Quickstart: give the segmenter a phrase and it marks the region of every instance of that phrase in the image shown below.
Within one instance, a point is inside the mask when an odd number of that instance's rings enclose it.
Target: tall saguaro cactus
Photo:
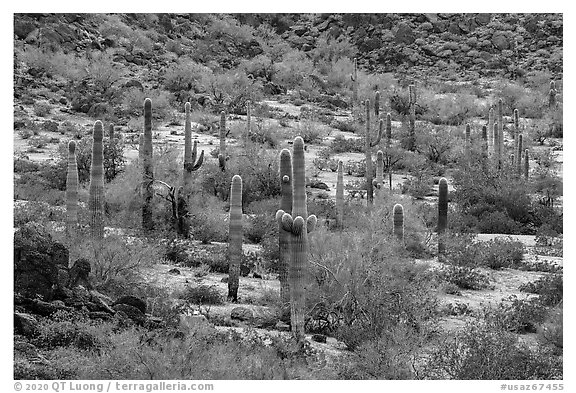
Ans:
[[[249,139],[251,131],[251,127],[252,107],[251,101],[248,100],[246,104],[247,106],[247,121],[245,134],[245,138],[244,139],[246,143]]]
[[[499,141],[499,134],[498,123],[494,123],[493,128],[494,151],[494,164],[497,169],[500,169],[502,160],[502,154],[501,147]]]
[[[485,160],[488,154],[488,134],[486,125],[483,125],[482,127],[482,131],[481,135],[482,139],[482,152],[484,156],[484,158]]]
[[[517,141],[516,160],[515,158],[516,171],[519,177],[522,173],[522,162],[523,140],[523,136],[522,134],[518,134]]]
[[[354,58],[353,63],[353,71],[351,75],[350,76],[352,82],[352,90],[353,96],[352,98],[353,102],[353,106],[357,103],[358,99],[358,75],[357,58]]]
[[[465,128],[465,152],[468,158],[468,155],[470,151],[470,135],[471,133],[470,124],[468,123]]]
[[[377,189],[382,189],[383,187],[383,179],[384,159],[382,150],[378,150],[377,154],[376,167],[376,177],[375,181]]]
[[[392,134],[391,113],[387,113],[386,118],[386,145],[389,149],[391,145]]]
[[[439,182],[439,188],[438,211],[438,225],[437,229],[438,235],[438,254],[440,255],[445,252],[445,245],[444,241],[443,236],[447,228],[447,224],[448,220],[447,216],[448,210],[448,184],[446,178],[441,178]]]
[[[153,168],[152,126],[152,103],[150,99],[146,97],[144,104],[144,136],[142,146],[143,176],[143,194],[142,217],[142,227],[146,230],[151,230],[154,228],[152,207],[153,191],[152,184],[154,179]]]
[[[488,141],[487,139],[488,145],[488,149],[489,151],[493,151],[494,142],[493,138],[493,134],[492,129],[493,131],[494,117],[494,109],[492,106],[489,111],[488,119],[488,123],[487,127],[488,131]]]
[[[66,233],[68,238],[70,238],[78,223],[78,171],[75,151],[76,145],[75,141],[71,140],[68,144],[68,152],[66,188]]]
[[[306,269],[308,258],[308,235],[315,227],[317,219],[315,215],[308,216],[306,201],[305,177],[304,142],[301,137],[296,137],[293,144],[293,195],[292,214],[279,210],[275,216],[281,223],[283,229],[291,233],[291,244],[292,250],[290,272],[291,327],[294,334],[299,341],[303,341],[304,335],[305,309],[305,297],[304,286],[306,279]]]
[[[513,116],[513,120],[514,130],[513,137],[516,141],[518,135],[520,131],[519,124],[519,113],[518,109],[514,109]]]
[[[138,153],[139,151],[138,159],[141,166],[143,164],[144,156],[144,135],[142,132],[139,136],[139,148]]]
[[[371,131],[370,108],[370,101],[367,99],[365,103],[366,115],[365,147],[366,174],[365,172],[367,191],[367,205],[369,209],[373,202],[373,194],[372,171],[372,156],[371,149],[379,143],[382,137],[383,129],[383,124],[380,120],[379,127],[379,131],[376,140],[372,141]]]
[[[115,127],[113,123],[110,123],[109,126],[109,138],[111,142],[114,139],[115,135]]]
[[[283,304],[288,304],[290,300],[289,269],[291,258],[291,233],[285,230],[279,220],[279,273],[281,297]],[[281,191],[281,197],[280,210],[287,212],[291,212],[293,199],[292,187],[292,160],[291,155],[288,149],[283,149],[280,154],[280,169]]]
[[[197,141],[192,142],[190,112],[190,103],[186,101],[185,108],[186,115],[185,126],[185,139],[184,160],[183,181],[185,193],[189,193],[192,180],[192,173],[200,168],[203,162],[204,156],[204,150],[201,151],[200,157],[196,161],[197,155]]]
[[[504,143],[503,145],[504,137],[504,131],[503,108],[503,100],[499,98],[498,105],[497,119],[498,129],[498,149],[500,153],[499,161],[499,165],[501,165],[501,156],[505,153],[504,150]]]
[[[396,204],[393,208],[393,232],[397,239],[402,242],[404,237],[404,215],[403,206],[400,204]]]
[[[91,233],[93,240],[102,240],[104,236],[104,177],[103,154],[103,123],[99,120],[94,123],[93,134],[92,157],[90,175],[89,198],[90,223]]]
[[[380,113],[380,92],[378,91],[377,90],[375,94],[374,105],[374,109],[375,117],[378,118]]]
[[[220,122],[219,139],[220,137],[219,150],[218,158],[220,169],[225,172],[226,164],[226,137],[227,133],[226,128],[226,115],[225,111],[221,111],[220,116]]]
[[[409,121],[409,137],[408,150],[412,151],[416,148],[415,133],[416,106],[416,90],[415,85],[409,85],[409,106],[410,110]]]
[[[527,181],[529,178],[529,150],[527,149],[525,149],[524,160],[524,176]]]
[[[338,163],[337,175],[336,198],[337,222],[338,228],[343,229],[343,221],[344,199],[344,192],[343,169],[343,162],[340,160]]]
[[[231,182],[229,220],[229,241],[228,246],[229,268],[228,291],[228,301],[237,302],[238,294],[240,268],[242,257],[242,238],[243,234],[242,227],[242,178],[238,175],[234,175]]]
[[[550,82],[550,87],[548,99],[548,107],[551,109],[556,107],[557,103],[556,97],[557,93],[557,92],[554,80]]]

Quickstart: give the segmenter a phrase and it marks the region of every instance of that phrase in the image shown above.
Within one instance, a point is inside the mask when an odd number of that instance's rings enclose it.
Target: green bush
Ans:
[[[39,101],[34,103],[34,108],[33,106],[34,113],[36,116],[45,117],[51,112],[52,106],[49,102],[45,101]]]
[[[178,298],[182,299],[192,305],[218,305],[223,303],[222,297],[218,290],[215,286],[203,285],[197,286],[189,286],[181,292],[178,296]]]
[[[563,299],[563,274],[550,274],[540,278],[536,281],[523,284],[519,287],[520,291],[531,293],[539,295],[539,301],[544,305],[549,307],[552,306],[557,306]]]
[[[453,284],[462,289],[480,290],[491,287],[488,277],[474,269],[466,266],[461,266],[449,265],[444,267],[440,271],[440,277],[445,281],[451,284]]]

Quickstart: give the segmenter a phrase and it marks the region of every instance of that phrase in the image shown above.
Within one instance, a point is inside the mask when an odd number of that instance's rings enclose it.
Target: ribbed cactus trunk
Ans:
[[[76,144],[73,140],[68,143],[68,158],[66,186],[66,234],[68,239],[71,239],[78,225],[78,171],[75,150]]]
[[[445,250],[444,234],[447,228],[448,218],[447,220],[448,206],[448,184],[446,178],[441,178],[439,182],[438,209],[438,225],[437,229],[438,235],[438,255],[444,254]]]
[[[115,127],[113,123],[110,123],[109,126],[109,138],[111,142],[114,139],[115,135]]]
[[[387,113],[386,118],[386,144],[387,148],[391,148],[392,131],[391,118],[391,114],[389,113]]]
[[[396,204],[393,209],[393,232],[397,239],[401,242],[403,242],[404,236],[404,217],[403,206],[400,204]]]
[[[415,135],[415,130],[416,108],[416,90],[414,85],[409,85],[409,106],[410,110],[409,119],[409,137],[408,150],[414,151],[416,146]]]
[[[515,160],[516,167],[516,171],[519,177],[522,173],[522,161],[523,141],[523,136],[522,134],[518,134],[517,140],[516,161]]]
[[[228,291],[228,301],[237,302],[238,298],[240,267],[242,259],[242,239],[243,235],[242,222],[242,180],[239,175],[235,175],[232,179],[230,193],[229,226],[229,239],[228,246],[229,268]]]
[[[482,152],[485,159],[488,155],[488,134],[486,125],[483,125],[482,128]]]
[[[357,58],[354,58],[353,63],[353,71],[350,77],[353,83],[352,84],[352,103],[354,107],[357,104],[358,100],[358,73],[357,62]]]
[[[373,183],[372,154],[371,149],[375,146],[380,142],[383,132],[383,123],[381,120],[379,123],[379,130],[377,138],[375,141],[372,141],[371,130],[370,103],[369,99],[365,101],[366,119],[365,144],[365,151],[366,171],[365,175],[366,181],[367,192],[366,196],[367,200],[367,207],[370,208],[373,204]]]
[[[520,131],[519,124],[519,113],[518,109],[514,109],[513,116],[513,120],[514,130],[513,137],[515,141]]]
[[[487,128],[488,132],[488,151],[492,154],[494,145],[493,134],[492,129],[493,131],[494,117],[494,109],[491,107],[489,111]]]
[[[555,108],[557,104],[556,95],[557,93],[555,83],[556,82],[552,81],[550,83],[550,87],[548,99],[548,107],[551,109]]]
[[[98,241],[102,240],[104,236],[104,177],[103,154],[103,127],[102,122],[98,120],[94,123],[93,134],[92,156],[90,176],[89,197],[90,224],[92,239]]]
[[[190,112],[190,104],[188,101],[185,105],[186,118],[185,123],[185,142],[184,157],[183,180],[185,194],[188,195],[191,191],[192,177],[192,173],[200,168],[203,162],[204,156],[204,149],[201,153],[197,161],[196,162],[197,154],[197,141],[192,142]]]
[[[498,124],[494,122],[493,129],[494,151],[494,166],[498,169],[500,169],[502,158],[501,156],[502,154],[500,147],[499,140],[499,135]]]
[[[471,133],[470,124],[466,124],[465,131],[465,153],[468,159],[469,156],[470,150],[470,135]]]
[[[337,223],[338,228],[343,229],[344,202],[344,191],[343,168],[343,162],[340,160],[338,163],[337,177],[336,196]]]
[[[154,179],[153,168],[152,126],[152,104],[150,99],[146,97],[144,104],[144,139],[142,144],[143,186],[142,224],[143,229],[148,230],[154,230],[152,203],[153,197],[153,192],[152,183]]]
[[[529,178],[529,150],[527,149],[525,149],[524,160],[524,176],[527,181]]]
[[[383,171],[384,165],[383,152],[379,149],[377,153],[376,168],[376,175],[375,184],[377,189],[382,189],[383,187]]]
[[[502,164],[502,156],[505,152],[504,151],[503,143],[504,137],[504,133],[503,110],[503,100],[499,98],[498,105],[497,119],[498,129],[498,139],[497,139],[499,155],[498,167],[500,168]]]
[[[247,119],[246,130],[244,139],[245,143],[249,140],[249,138],[251,131],[251,124],[252,110],[252,106],[251,101],[247,101],[246,106],[247,104]]]
[[[221,111],[220,116],[220,125],[219,136],[220,140],[219,147],[219,153],[218,157],[220,169],[225,172],[226,168],[226,115],[225,111]]]
[[[374,108],[375,118],[377,119],[379,118],[380,110],[380,93],[378,90],[375,94],[374,104]]]
[[[291,233],[291,241],[292,251],[290,273],[291,327],[294,335],[299,341],[303,341],[304,337],[305,311],[305,292],[306,272],[308,257],[308,233],[312,231],[316,224],[316,215],[308,216],[306,201],[305,175],[304,143],[302,137],[296,137],[293,144],[293,195],[292,214],[279,210],[276,216],[281,221],[283,228]]]
[[[278,221],[279,229],[279,272],[281,299],[283,304],[290,304],[290,299],[289,269],[291,262],[291,233],[285,230],[280,221]],[[287,212],[291,212],[293,199],[292,188],[292,160],[291,155],[288,149],[283,149],[280,154],[280,169],[281,191],[281,197],[280,210]]]

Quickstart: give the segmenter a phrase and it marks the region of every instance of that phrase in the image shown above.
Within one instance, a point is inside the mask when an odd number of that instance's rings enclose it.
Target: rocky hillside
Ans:
[[[550,71],[557,79],[562,77],[563,18],[561,14],[440,14],[236,14],[232,15],[182,14],[125,14],[116,16],[118,24],[112,23],[101,15],[87,14],[16,14],[14,20],[14,37],[18,44],[46,44],[68,51],[80,52],[91,49],[124,48],[125,53],[117,53],[115,60],[129,64],[165,67],[166,61],[159,57],[167,51],[190,56],[199,62],[208,65],[216,64],[225,69],[234,67],[243,59],[250,59],[265,52],[267,48],[251,32],[269,25],[281,38],[282,42],[277,43],[308,53],[332,40],[351,45],[352,56],[358,56],[360,66],[368,71],[391,72],[416,78],[424,73],[451,79],[458,77],[503,76],[511,78],[535,70]],[[127,37],[125,29],[132,29],[132,37]],[[146,31],[146,36],[138,36],[135,31]]]

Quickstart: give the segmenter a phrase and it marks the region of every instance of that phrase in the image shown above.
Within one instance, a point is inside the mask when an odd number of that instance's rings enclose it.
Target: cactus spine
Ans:
[[[200,168],[203,162],[204,156],[204,150],[201,151],[200,157],[196,161],[197,153],[197,141],[192,142],[190,112],[190,103],[186,101],[185,108],[186,115],[185,126],[185,139],[184,160],[183,181],[185,193],[189,193],[192,180],[192,173]]]
[[[403,206],[400,204],[396,204],[393,209],[393,233],[401,243],[403,241],[404,233],[404,217]]]
[[[524,176],[527,181],[529,178],[529,153],[528,149],[525,149],[524,160]]]
[[[443,236],[447,228],[448,198],[448,184],[446,178],[441,178],[439,182],[439,189],[438,212],[438,225],[437,229],[438,235],[438,255],[445,253],[445,245],[444,241]]]
[[[89,197],[89,209],[91,218],[90,223],[92,239],[96,240],[102,240],[104,236],[104,220],[103,216],[104,202],[104,177],[103,154],[103,127],[102,122],[98,120],[94,123],[93,134],[92,156],[90,176]]]
[[[379,143],[381,139],[383,131],[383,123],[381,120],[379,123],[379,132],[377,137],[375,141],[372,141],[371,133],[370,106],[370,101],[366,100],[365,104],[366,110],[366,120],[365,143],[365,150],[366,172],[365,174],[367,186],[367,205],[369,209],[373,202],[373,194],[372,171],[372,156],[371,149]]]
[[[298,340],[302,341],[304,337],[305,307],[305,297],[304,286],[306,278],[305,276],[308,257],[308,235],[315,227],[317,219],[315,215],[308,216],[306,201],[305,178],[304,143],[302,137],[296,137],[293,144],[293,193],[292,214],[279,210],[275,216],[281,223],[283,229],[291,233],[291,243],[292,251],[289,275],[290,279],[291,325],[292,331]]]
[[[152,230],[154,227],[152,213],[152,204],[153,194],[152,183],[154,179],[153,168],[153,164],[152,131],[152,104],[150,99],[146,97],[144,104],[144,134],[142,146],[143,176],[143,194],[142,217],[142,227],[146,230]]]
[[[240,268],[242,257],[242,238],[243,234],[242,227],[242,178],[238,175],[234,175],[231,183],[230,198],[229,221],[229,242],[228,246],[229,268],[228,293],[228,301],[237,302],[238,294]]]
[[[338,163],[337,177],[336,198],[337,220],[337,224],[338,228],[343,228],[343,221],[344,199],[344,192],[343,169],[343,162],[340,160]]]
[[[281,294],[281,299],[284,304],[289,304],[290,300],[289,271],[291,256],[291,233],[285,230],[279,220],[279,274]],[[281,199],[280,210],[287,212],[292,212],[292,201],[293,197],[292,190],[292,162],[291,155],[288,149],[283,149],[280,154],[280,169],[281,191]]]
[[[66,234],[69,239],[77,226],[78,222],[78,171],[75,150],[76,144],[72,139],[68,144],[68,164],[67,169],[66,192]]]

